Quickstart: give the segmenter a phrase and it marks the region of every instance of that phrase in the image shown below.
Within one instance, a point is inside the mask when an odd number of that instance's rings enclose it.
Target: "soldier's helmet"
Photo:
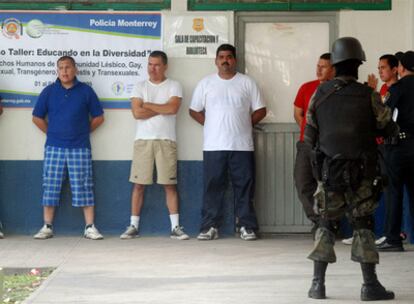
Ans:
[[[356,38],[350,37],[343,37],[334,41],[332,46],[331,57],[331,61],[333,65],[350,59],[354,59],[362,61],[366,61],[365,53],[362,48],[361,44]]]

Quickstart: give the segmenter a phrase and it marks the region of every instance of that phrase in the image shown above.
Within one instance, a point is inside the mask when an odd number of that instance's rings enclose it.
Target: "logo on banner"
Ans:
[[[117,96],[119,96],[123,94],[125,88],[123,83],[121,82],[116,82],[112,84],[112,89],[113,93]]]
[[[14,18],[8,18],[1,23],[1,27],[3,35],[8,38],[11,39],[16,38],[14,39],[19,39],[23,34],[23,29],[22,24],[18,19]]]
[[[43,22],[37,19],[33,19],[27,23],[26,29],[26,33],[32,38],[40,38],[43,34],[45,26],[44,26]]]
[[[198,32],[202,31],[203,29],[204,31],[204,19],[202,18],[194,18],[193,21],[193,29]]]

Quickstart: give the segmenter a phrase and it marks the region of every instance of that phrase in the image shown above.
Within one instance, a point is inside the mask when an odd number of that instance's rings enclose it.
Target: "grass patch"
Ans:
[[[35,268],[31,269],[27,268],[3,268],[4,274],[4,284],[3,291],[4,289],[3,301],[0,303],[7,303],[16,304],[20,303],[30,295],[33,291],[37,289],[46,278],[52,273],[54,269],[50,268]]]

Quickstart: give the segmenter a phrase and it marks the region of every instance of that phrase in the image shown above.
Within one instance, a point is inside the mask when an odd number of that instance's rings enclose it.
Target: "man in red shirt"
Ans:
[[[378,69],[379,76],[383,84],[381,87],[379,92],[384,102],[384,100],[388,91],[392,84],[396,83],[398,80],[398,60],[396,56],[389,54],[385,54],[379,58]],[[377,88],[378,80],[373,73],[368,76],[368,85],[372,87],[375,91]]]
[[[321,54],[317,64],[316,71],[317,80],[312,81],[305,83],[300,87],[294,102],[294,117],[297,123],[300,127],[300,139],[297,143],[297,152],[294,173],[294,177],[299,199],[303,205],[306,216],[315,224],[318,222],[318,216],[313,209],[313,195],[316,189],[317,183],[313,176],[309,152],[309,148],[305,145],[303,140],[304,136],[304,130],[306,123],[306,114],[311,98],[320,84],[333,78],[334,76],[334,70],[331,64],[330,57],[330,53]]]

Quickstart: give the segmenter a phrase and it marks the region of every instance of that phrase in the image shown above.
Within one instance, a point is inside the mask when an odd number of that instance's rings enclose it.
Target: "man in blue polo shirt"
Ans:
[[[92,171],[91,148],[89,134],[104,122],[103,111],[97,96],[91,87],[77,80],[76,76],[77,72],[76,63],[72,57],[64,56],[57,61],[57,67],[58,79],[52,84],[46,87],[41,93],[33,111],[33,123],[47,135],[45,147],[45,155],[43,171],[43,184],[44,188],[42,201],[43,209],[44,225],[34,237],[36,239],[47,239],[53,236],[52,224],[54,216],[55,207],[59,205],[60,196],[62,183],[66,176],[66,171],[68,172],[72,194],[72,206],[77,207],[82,207],[86,224],[84,234],[87,239],[104,239],[94,225],[94,201],[92,177]]]

